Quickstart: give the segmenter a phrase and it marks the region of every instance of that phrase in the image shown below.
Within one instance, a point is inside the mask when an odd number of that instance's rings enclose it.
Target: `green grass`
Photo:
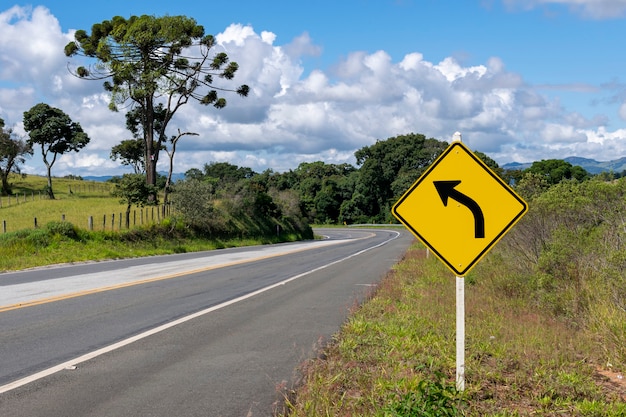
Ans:
[[[318,359],[308,361],[302,365],[303,384],[295,388],[286,402],[285,416],[441,416],[456,415],[479,416],[626,416],[626,385],[612,385],[606,376],[606,360],[593,335],[539,311],[522,296],[513,293],[503,296],[503,287],[507,274],[496,256],[487,257],[466,279],[466,389],[461,394],[455,390],[455,277],[435,258],[426,259],[424,249],[415,246],[381,283],[372,298],[357,309]]]
[[[14,195],[0,197],[0,271],[16,270],[53,264],[103,260],[199,251],[298,240],[303,237],[287,230],[277,237],[273,231],[265,237],[260,229],[252,232],[246,225],[255,220],[250,218],[233,219],[242,222],[245,232],[238,233],[234,228],[229,236],[209,237],[197,235],[180,223],[176,216],[161,218],[158,207],[132,208],[130,229],[126,229],[124,222],[118,222],[127,208],[110,194],[113,184],[54,178],[55,200],[47,199],[45,192],[46,178],[36,176],[14,176],[12,180]],[[93,229],[89,228],[89,217],[93,217]],[[6,224],[6,232],[1,228]]]
[[[89,218],[93,217],[93,230],[104,230],[119,229],[119,221],[120,213],[126,212],[126,206],[120,203],[119,199],[111,196],[110,192],[113,188],[113,184],[97,182],[73,180],[62,178],[53,178],[53,187],[55,194],[55,200],[48,199],[45,192],[46,178],[38,176],[28,176],[24,178],[13,174],[10,181],[13,185],[14,196],[0,196],[0,232],[11,232],[35,227],[35,218],[38,225],[44,225],[51,221],[59,221],[63,219],[85,229],[89,227]],[[114,214],[116,224],[112,223]],[[144,212],[144,220],[148,216]],[[149,211],[150,219],[153,213]],[[104,221],[106,215],[106,225]]]
[[[36,229],[26,229],[15,232],[0,234],[0,271],[20,270],[28,268],[55,264],[105,260],[190,252],[300,240],[301,236],[286,234],[279,236],[260,236],[245,238],[207,238],[195,235],[179,224],[174,225],[167,219],[160,223],[121,231],[96,231],[92,232],[79,228],[68,222],[51,222]]]

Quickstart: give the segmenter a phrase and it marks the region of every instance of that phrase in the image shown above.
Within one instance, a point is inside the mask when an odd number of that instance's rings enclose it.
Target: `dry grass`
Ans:
[[[497,260],[485,261],[466,278],[466,390],[461,394],[454,391],[455,359],[455,278],[438,260],[425,258],[423,249],[415,247],[408,252],[404,260],[381,283],[374,296],[356,311],[321,357],[303,364],[304,383],[296,389],[287,405],[289,416],[412,416],[425,415],[512,416],[626,416],[625,388],[614,368],[609,375],[594,336],[538,310],[510,287],[508,296],[503,296],[503,272]]]

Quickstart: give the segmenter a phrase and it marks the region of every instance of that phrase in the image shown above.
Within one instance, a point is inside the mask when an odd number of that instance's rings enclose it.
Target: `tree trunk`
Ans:
[[[126,229],[129,229],[130,227],[130,220],[131,204],[128,204],[125,215],[125,221]]]
[[[173,173],[174,156],[175,156],[177,142],[181,137],[186,135],[199,136],[197,133],[187,132],[181,133],[180,128],[178,131],[178,135],[171,140],[172,147],[171,152],[168,152],[169,160],[169,169],[168,176],[166,182],[164,194],[164,203],[167,204],[168,200],[169,189],[171,185],[171,181]]]
[[[148,97],[145,102],[145,111],[143,115],[142,125],[145,143],[145,154],[146,176],[146,183],[152,186],[156,186],[157,176],[157,165],[159,148],[155,146],[154,133],[154,105],[152,98]],[[156,203],[157,199],[156,191],[149,197],[149,201]]]
[[[1,178],[2,184],[2,194],[5,195],[10,195],[12,194],[10,185],[8,181],[8,173],[2,172]]]
[[[48,195],[51,200],[54,200],[55,198],[52,187],[51,166],[47,161],[44,161],[46,165],[47,171],[47,190]]]

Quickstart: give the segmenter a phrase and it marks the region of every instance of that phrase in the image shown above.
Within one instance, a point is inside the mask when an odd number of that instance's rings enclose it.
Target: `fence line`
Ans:
[[[24,192],[13,195],[4,196],[0,196],[0,208],[5,207],[10,207],[12,203],[16,205],[22,204],[31,201],[48,199],[48,195],[46,191],[39,190],[38,192],[32,191],[30,193]],[[107,183],[105,184],[82,184],[68,185],[69,194],[88,193],[95,193],[110,194],[112,186]]]
[[[159,206],[151,206],[132,210],[130,211],[127,226],[125,219],[125,212],[112,213],[108,218],[106,213],[101,217],[102,219],[100,231],[104,231],[108,230],[113,231],[117,230],[119,231],[128,229],[133,227],[151,224],[158,224],[163,219],[172,214],[172,207],[168,204],[163,204]],[[87,230],[94,231],[94,216],[88,216],[87,221]],[[7,221],[3,219],[2,223],[3,233],[7,233]],[[33,217],[33,227],[38,229],[39,225],[37,217]],[[66,216],[62,213],[61,218],[62,223],[66,221]],[[139,211],[139,219],[136,212]]]

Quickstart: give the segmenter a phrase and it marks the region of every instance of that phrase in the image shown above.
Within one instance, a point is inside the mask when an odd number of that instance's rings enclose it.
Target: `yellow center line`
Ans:
[[[0,306],[0,313],[8,311],[50,303],[102,292],[128,287],[185,276],[227,267],[253,262],[305,251],[314,248],[304,248],[300,249],[288,251],[247,259],[229,262],[186,271],[139,280],[103,287],[101,287],[75,292],[24,302],[4,306]],[[332,244],[342,243],[342,241],[338,241]]]

